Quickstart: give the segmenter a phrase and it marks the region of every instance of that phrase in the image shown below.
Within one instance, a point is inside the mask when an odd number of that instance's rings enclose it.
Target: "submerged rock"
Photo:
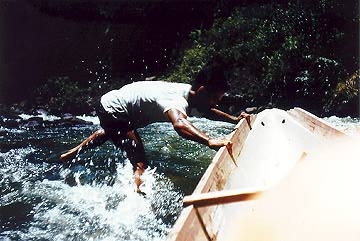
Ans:
[[[34,116],[35,115],[49,115],[49,112],[44,109],[40,108],[33,111]]]
[[[14,114],[14,113],[10,111],[2,114],[5,114],[0,117],[0,126],[6,128],[34,128],[57,127],[68,127],[78,125],[91,125],[94,123],[80,119],[68,113],[64,114],[61,119],[53,118],[45,118],[49,115],[45,110],[41,109],[37,109],[34,113],[42,116],[32,116],[23,114],[25,117],[20,118],[18,114]]]
[[[249,107],[245,109],[245,113],[246,112],[250,114],[254,114],[257,113],[258,108],[256,107]]]
[[[0,121],[0,125],[3,127],[8,128],[17,128],[21,125],[22,121],[22,119],[4,119]]]
[[[0,136],[6,136],[8,133],[8,131],[4,129],[0,129]]]
[[[36,128],[45,127],[44,122],[42,117],[33,117],[29,118],[29,119],[22,122],[21,125],[22,128]]]
[[[92,125],[93,123],[88,121],[82,120],[69,114],[58,120],[52,121],[46,123],[48,124],[56,126],[60,126],[67,127],[77,125]]]
[[[34,122],[43,122],[43,118],[41,117],[32,117],[28,119],[29,122],[33,121]]]
[[[62,115],[62,119],[65,120],[74,118],[74,116],[73,115],[69,113],[66,113]]]

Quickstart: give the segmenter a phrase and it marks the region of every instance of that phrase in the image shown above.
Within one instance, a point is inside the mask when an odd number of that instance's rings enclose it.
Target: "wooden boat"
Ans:
[[[225,148],[220,149],[215,156],[197,186],[192,195],[184,198],[184,208],[175,224],[167,237],[167,241],[212,240],[224,240],[224,230],[227,225],[227,221],[231,219],[232,212],[226,209],[227,205],[237,205],[236,210],[249,208],[249,200],[256,200],[263,191],[270,190],[285,178],[298,161],[304,159],[316,146],[323,145],[334,137],[345,136],[345,134],[314,115],[300,108],[296,108],[286,111],[275,109],[266,110],[251,117],[252,130],[249,129],[247,123],[243,120],[239,122],[234,131],[230,134],[230,138],[233,142],[233,159]],[[230,204],[224,203],[237,202]]]

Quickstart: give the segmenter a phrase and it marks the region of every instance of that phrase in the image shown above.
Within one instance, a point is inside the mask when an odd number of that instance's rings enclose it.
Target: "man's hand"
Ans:
[[[230,156],[232,161],[234,162],[235,166],[237,166],[236,160],[235,159],[233,155],[233,149],[232,151],[233,142],[230,141],[222,138],[218,138],[216,139],[210,139],[209,142],[209,147],[216,150],[223,146],[226,146],[228,152]]]
[[[234,144],[230,141],[226,139],[222,138],[212,138],[214,139],[209,139],[208,142],[208,146],[212,149],[217,150],[223,146],[226,146],[228,150],[232,150],[232,145]]]
[[[244,112],[243,112],[237,117],[237,121],[239,121],[244,118],[245,118],[246,121],[251,131],[252,128],[251,125],[251,119],[250,121],[251,115]]]
[[[250,119],[250,114],[248,114],[245,112],[241,112],[241,113],[237,118],[238,122],[239,121],[244,118],[246,119]]]
[[[140,185],[142,184],[141,176],[144,172],[145,171],[144,166],[145,165],[141,162],[138,162],[134,167],[134,176],[136,187],[136,191],[137,193],[144,194],[140,189]]]

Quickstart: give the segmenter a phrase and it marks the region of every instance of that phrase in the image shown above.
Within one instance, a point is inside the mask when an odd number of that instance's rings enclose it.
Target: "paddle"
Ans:
[[[195,194],[188,196],[184,196],[183,203],[184,207],[191,205],[193,205],[196,207],[201,207],[206,206],[223,204],[241,201],[252,200],[256,198],[262,191],[258,191],[263,189],[258,188],[256,189],[240,189],[228,190],[216,191],[207,193]]]

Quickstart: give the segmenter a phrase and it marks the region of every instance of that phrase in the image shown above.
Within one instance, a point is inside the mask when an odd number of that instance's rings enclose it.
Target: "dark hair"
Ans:
[[[195,90],[200,86],[204,86],[211,91],[217,91],[221,90],[225,92],[225,91],[229,90],[229,85],[227,82],[225,74],[223,68],[219,66],[209,66],[202,69],[194,80],[192,84],[192,89]]]

